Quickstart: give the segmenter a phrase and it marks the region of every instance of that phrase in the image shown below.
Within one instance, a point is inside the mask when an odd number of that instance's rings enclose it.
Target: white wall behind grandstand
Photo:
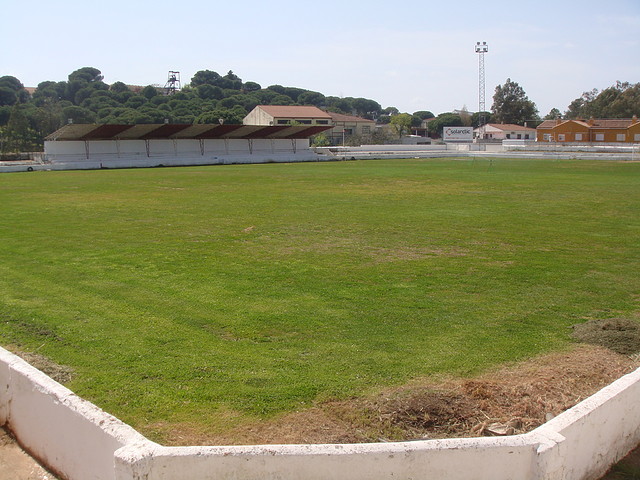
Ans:
[[[187,139],[163,140],[103,140],[81,141],[45,141],[45,161],[51,164],[52,169],[65,168],[124,168],[133,167],[195,165],[239,163],[253,163],[315,161],[319,160],[318,155],[309,149],[309,139],[209,139],[201,140]]]

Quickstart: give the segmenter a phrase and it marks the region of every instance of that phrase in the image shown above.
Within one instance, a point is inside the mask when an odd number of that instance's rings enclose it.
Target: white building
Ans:
[[[243,120],[243,125],[250,125],[280,126],[291,125],[320,125],[327,126],[332,124],[332,118],[328,113],[314,106],[297,106],[275,105],[257,105]]]
[[[245,125],[270,125],[274,126],[283,125],[314,125],[332,126],[331,130],[324,132],[333,144],[344,143],[345,138],[354,135],[365,137],[374,133],[376,125],[375,121],[351,115],[347,115],[324,111],[314,106],[258,105],[242,120]]]
[[[480,138],[484,140],[536,140],[536,129],[524,126],[513,124],[487,124],[474,130],[474,138]]]

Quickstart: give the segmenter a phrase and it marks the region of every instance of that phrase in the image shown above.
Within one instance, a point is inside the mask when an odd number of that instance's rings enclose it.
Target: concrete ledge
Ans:
[[[114,452],[125,445],[152,444],[132,428],[83,399],[16,356],[0,347],[0,423],[10,429],[23,448],[63,479],[115,479],[114,468]]]
[[[5,424],[29,452],[63,478],[73,480],[98,479],[130,480],[279,479],[346,479],[350,480],[410,478],[415,480],[432,478],[495,480],[522,478],[533,480],[590,480],[599,478],[608,468],[640,443],[640,369],[623,377],[529,434],[497,438],[474,438],[367,444],[164,447],[151,442],[127,425],[71,392],[8,351],[0,348],[0,424]]]
[[[187,478],[194,479],[241,479],[245,480],[280,479],[295,479],[316,480],[339,479],[359,480],[404,478],[419,479],[481,479],[492,480],[512,478],[535,478],[528,476],[535,458],[537,443],[524,436],[515,436],[504,438],[455,439],[372,444],[322,445],[284,445],[221,447],[160,447],[151,454],[146,449],[136,453],[135,448],[124,447],[116,453],[118,471],[121,479],[142,478],[150,480]]]
[[[560,436],[566,440],[557,443],[552,451],[546,453],[543,479],[598,479],[614,464],[640,443],[640,368],[634,372],[623,377],[532,432],[533,435],[554,438]]]
[[[284,163],[379,159],[397,159],[418,158],[422,159],[465,158],[543,159],[558,160],[640,161],[640,147],[611,147],[607,150],[602,148],[542,145],[534,148],[496,144],[449,144],[447,145],[398,145],[347,147],[318,147],[313,149],[301,148],[294,153],[290,151],[283,151],[243,153],[196,154],[189,152],[178,155],[167,153],[155,153],[148,157],[140,152],[116,154],[99,152],[91,154],[88,159],[84,153],[62,154],[50,153],[46,155],[46,161],[24,163],[18,162],[0,163],[0,173],[37,171],[134,168],[244,164]]]

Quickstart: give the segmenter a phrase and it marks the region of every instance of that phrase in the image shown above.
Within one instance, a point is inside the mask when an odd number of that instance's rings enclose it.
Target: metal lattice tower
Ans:
[[[181,88],[180,81],[180,72],[176,71],[169,71],[168,75],[168,79],[164,87],[166,95],[172,95],[176,93]]]
[[[486,42],[476,42],[475,51],[479,56],[479,123],[478,127],[483,127],[486,122],[486,118],[485,113],[486,109],[485,98],[485,69],[484,54],[488,52],[488,46]]]

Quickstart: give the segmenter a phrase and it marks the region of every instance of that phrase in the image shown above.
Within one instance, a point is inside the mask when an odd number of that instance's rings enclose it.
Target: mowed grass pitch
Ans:
[[[467,376],[499,364],[567,347],[571,325],[595,318],[622,317],[638,318],[640,283],[640,163],[464,159],[460,160],[405,160],[120,170],[19,173],[0,175],[0,344],[39,353],[76,370],[69,388],[159,441],[163,437],[154,426],[182,423],[217,430],[309,406],[316,401],[365,394],[418,377],[441,373]]]

